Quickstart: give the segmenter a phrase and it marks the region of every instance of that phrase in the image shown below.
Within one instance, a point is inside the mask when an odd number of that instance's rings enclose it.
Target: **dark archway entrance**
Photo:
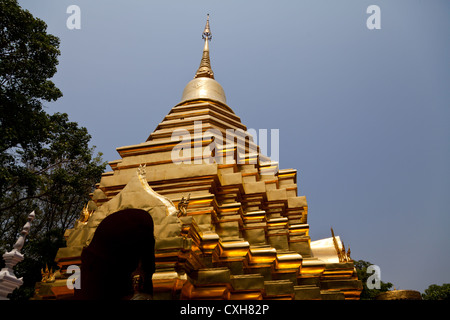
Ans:
[[[106,217],[97,228],[91,243],[82,253],[81,278],[81,289],[75,291],[75,298],[82,299],[99,299],[118,300],[131,298],[133,294],[132,274],[139,266],[143,276],[142,292],[152,294],[153,289],[152,282],[152,276],[155,270],[154,244],[155,245],[153,220],[148,212],[135,209],[126,209],[112,214]]]

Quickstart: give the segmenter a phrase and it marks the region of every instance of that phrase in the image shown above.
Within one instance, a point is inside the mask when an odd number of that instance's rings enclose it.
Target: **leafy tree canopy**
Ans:
[[[16,0],[0,0],[0,253],[10,250],[26,220],[27,215],[33,210],[37,213],[23,251],[27,259],[17,266],[17,277],[23,276],[25,282],[20,292],[14,294],[14,298],[29,298],[33,291],[35,282],[39,280],[41,268],[48,264],[51,268],[58,247],[64,246],[64,231],[72,225],[89,199],[89,195],[107,165],[101,159],[101,154],[94,155],[94,148],[89,147],[90,136],[85,128],[79,127],[77,123],[69,121],[67,114],[56,113],[50,116],[43,108],[43,103],[57,100],[63,94],[50,79],[54,76],[60,55],[58,38],[46,32],[47,27],[45,23],[20,7]]]
[[[0,143],[0,153],[21,144],[39,144],[47,124],[45,114],[42,110],[42,101],[54,101],[63,95],[50,79],[55,75],[58,62],[59,50],[59,38],[46,33],[47,25],[41,20],[33,17],[31,13],[23,9],[18,5],[16,0],[0,0],[0,7]]]
[[[450,300],[450,284],[448,283],[447,283],[440,286],[435,284],[430,285],[424,292],[421,297],[425,300],[446,300],[446,301]]]

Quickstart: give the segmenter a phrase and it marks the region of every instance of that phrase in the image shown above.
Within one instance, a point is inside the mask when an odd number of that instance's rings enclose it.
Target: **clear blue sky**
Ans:
[[[250,129],[280,129],[280,168],[297,168],[300,195],[306,195],[309,203],[309,221],[312,240],[329,237],[331,225],[351,249],[353,258],[366,260],[380,266],[382,281],[394,283],[396,289],[412,289],[422,291],[432,284],[450,283],[450,234],[447,229],[450,225],[450,34],[450,1],[325,0],[285,1],[193,1],[19,0],[20,4],[48,24],[48,31],[61,39],[61,54],[59,68],[54,80],[65,96],[47,106],[49,112],[66,112],[72,120],[87,128],[92,136],[92,142],[108,161],[119,159],[117,147],[143,142],[174,105],[180,101],[183,88],[193,77],[200,61],[203,42],[201,38],[207,12],[210,16],[213,39],[210,45],[212,65],[216,78],[225,90],[228,104]],[[81,30],[70,30],[66,27],[67,7],[74,4],[81,8]],[[381,30],[369,30],[366,25],[368,6],[375,4],[381,8]]]

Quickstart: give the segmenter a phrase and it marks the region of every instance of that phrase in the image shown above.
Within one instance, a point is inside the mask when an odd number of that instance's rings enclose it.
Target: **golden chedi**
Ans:
[[[316,241],[310,240],[306,197],[297,195],[297,169],[279,169],[278,164],[262,153],[260,148],[247,133],[247,128],[227,104],[223,88],[215,79],[211,66],[209,43],[212,37],[208,18],[203,34],[204,44],[201,62],[193,80],[186,85],[182,94],[181,102],[174,106],[145,142],[117,148],[121,159],[109,162],[112,171],[104,173],[81,216],[72,229],[66,231],[66,247],[60,248],[55,259],[60,269],[52,288],[36,293],[35,299],[65,299],[77,296],[77,292],[83,290],[83,278],[92,279],[84,283],[95,291],[95,282],[107,276],[106,261],[114,261],[129,273],[122,275],[123,289],[122,299],[130,299],[147,295],[136,295],[136,291],[145,286],[153,299],[342,299],[358,299],[363,286],[357,278],[353,262],[338,236]],[[69,266],[79,266],[81,270],[81,289],[67,287],[62,280],[71,279],[76,282],[76,277],[67,271]],[[152,229],[153,240],[145,236],[144,230]]]

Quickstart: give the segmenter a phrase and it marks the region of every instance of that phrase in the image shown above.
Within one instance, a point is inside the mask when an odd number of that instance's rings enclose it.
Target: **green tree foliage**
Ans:
[[[101,161],[101,154],[94,155],[94,148],[89,147],[90,136],[85,128],[79,127],[77,123],[69,121],[67,114],[56,113],[51,115],[44,111],[43,103],[57,100],[63,94],[50,79],[54,76],[58,62],[59,50],[59,38],[46,33],[47,26],[43,21],[34,17],[27,11],[22,9],[15,0],[0,0],[0,253],[10,250],[26,220],[27,215],[34,210],[36,214],[26,245],[23,249],[26,259],[17,266],[17,276],[23,276],[25,282],[19,292],[14,294],[14,298],[28,298],[33,290],[34,283],[40,279],[40,269],[47,265],[54,268],[53,262],[57,249],[64,245],[63,232],[72,225],[89,199],[89,195],[107,165]]]
[[[1,123],[0,132],[0,153],[21,144],[40,144],[47,122],[45,118],[46,114],[42,109],[42,100],[49,101],[54,101],[63,95],[51,80],[57,69],[59,50],[59,38],[46,33],[47,26],[42,20],[34,18],[31,13],[23,9],[18,5],[16,0],[0,0],[0,119]]]
[[[440,286],[435,284],[430,285],[424,292],[421,297],[425,300],[443,300],[447,301],[450,300],[450,284],[447,283]]]
[[[355,267],[357,271],[358,279],[362,281],[363,285],[363,289],[360,296],[360,300],[374,300],[377,295],[383,292],[389,291],[393,286],[391,282],[386,283],[382,281],[380,283],[380,289],[369,289],[367,286],[367,279],[373,274],[367,273],[367,269],[372,263],[363,260],[355,261]]]

